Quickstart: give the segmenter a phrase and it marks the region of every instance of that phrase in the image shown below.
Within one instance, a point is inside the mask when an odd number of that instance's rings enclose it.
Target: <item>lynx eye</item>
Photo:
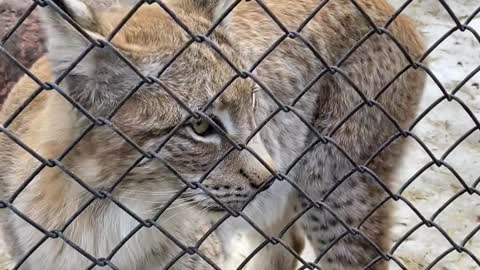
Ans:
[[[197,135],[201,136],[205,136],[214,134],[218,134],[215,129],[214,125],[206,119],[199,119],[192,122],[191,123],[191,128]],[[216,126],[224,131],[225,131],[225,128],[223,124],[218,118],[217,116],[213,115],[209,115],[210,119],[214,122]]]
[[[200,120],[194,121],[192,125],[192,128],[196,134],[202,136],[206,135],[212,131],[213,127],[211,125],[207,120],[201,119]]]

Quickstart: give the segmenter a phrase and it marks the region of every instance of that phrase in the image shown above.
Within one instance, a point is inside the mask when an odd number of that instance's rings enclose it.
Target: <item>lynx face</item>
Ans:
[[[253,112],[253,82],[239,78],[233,81],[218,98],[214,98],[234,76],[235,72],[221,56],[205,42],[192,44],[178,56],[174,62],[165,69],[174,54],[183,47],[191,38],[157,5],[141,7],[112,40],[114,47],[127,58],[145,75],[154,77],[164,68],[158,81],[150,83],[144,83],[126,102],[113,117],[112,123],[128,136],[145,151],[155,151],[162,146],[155,158],[145,158],[123,179],[114,195],[156,203],[142,208],[147,209],[158,209],[158,202],[166,202],[178,191],[186,187],[176,174],[191,182],[202,180],[205,187],[223,203],[237,210],[271,177],[270,171],[253,155],[246,150],[239,151],[223,133],[236,142],[243,144],[256,127]],[[66,78],[65,87],[69,95],[90,111],[97,115],[106,115],[141,82],[141,78],[117,56],[112,49],[107,46],[93,49]],[[107,127],[96,127],[86,140],[92,150],[88,157],[99,167],[88,183],[97,188],[110,188],[142,154]],[[46,19],[50,38],[49,43],[50,59],[57,74],[61,74],[68,66],[90,44],[52,11]],[[93,38],[104,40],[130,9],[120,8],[106,13],[96,14],[81,2],[67,1],[65,9]],[[198,187],[183,194],[185,200],[210,210],[225,210]],[[236,50],[221,31],[217,31],[209,37],[236,66],[243,66]],[[211,23],[205,16],[185,17],[181,19],[198,33],[206,32]],[[269,166],[274,166],[259,137],[255,136],[246,145],[253,151]],[[178,102],[170,94],[174,95],[192,111],[201,111],[197,120]],[[72,159],[84,159],[86,155],[80,155]]]

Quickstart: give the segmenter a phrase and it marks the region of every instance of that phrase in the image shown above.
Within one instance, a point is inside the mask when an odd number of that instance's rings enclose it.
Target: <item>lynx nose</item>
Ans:
[[[240,173],[248,180],[251,187],[255,189],[259,188],[267,181],[271,179],[272,175],[271,171],[268,169],[275,170],[275,165],[271,157],[266,150],[263,144],[253,144],[251,147],[254,152],[255,152],[256,156],[255,156],[247,151],[246,161],[244,167],[240,169]],[[260,158],[262,161],[261,163]]]

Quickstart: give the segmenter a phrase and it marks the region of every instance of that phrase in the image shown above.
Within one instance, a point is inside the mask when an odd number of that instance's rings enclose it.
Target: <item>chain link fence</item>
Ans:
[[[214,261],[201,251],[201,246],[228,218],[241,218],[264,238],[263,243],[251,254],[246,257],[239,270],[259,251],[267,245],[282,246],[292,256],[296,258],[301,269],[323,269],[318,264],[323,254],[308,261],[282,240],[282,235],[271,235],[261,230],[257,224],[244,213],[222,203],[202,182],[221,161],[209,168],[202,180],[195,182],[188,181],[172,166],[168,165],[185,187],[171,197],[168,203],[161,207],[153,218],[145,220],[112,194],[115,189],[132,170],[144,160],[161,159],[158,153],[163,145],[154,152],[145,150],[110,121],[116,113],[143,85],[157,85],[163,89],[190,114],[190,118],[205,119],[231,143],[232,150],[248,151],[273,173],[273,178],[263,185],[267,186],[276,181],[283,181],[294,187],[309,202],[307,209],[327,207],[319,198],[312,198],[305,192],[284,172],[276,172],[247,145],[237,142],[222,130],[213,119],[202,110],[196,110],[191,108],[162,83],[161,74],[191,45],[197,43],[207,43],[237,73],[230,83],[239,78],[251,78],[278,104],[278,111],[297,115],[298,119],[313,129],[292,104],[283,104],[252,72],[261,61],[276,49],[282,40],[290,38],[305,41],[302,35],[302,26],[298,30],[288,29],[269,9],[261,0],[254,0],[284,33],[252,68],[243,70],[230,61],[210,37],[221,22],[241,1],[235,1],[206,33],[195,33],[162,0],[150,0],[138,1],[119,25],[114,28],[107,41],[97,40],[88,34],[51,0],[33,0],[29,9],[0,41],[0,52],[4,60],[17,67],[39,86],[32,95],[0,124],[0,133],[17,144],[42,164],[9,198],[0,198],[0,211],[8,211],[26,221],[45,236],[16,263],[12,269],[21,269],[22,264],[48,239],[60,239],[91,262],[87,269],[98,267],[118,269],[112,259],[141,228],[154,228],[171,240],[181,251],[165,266],[168,270],[184,256],[197,255],[213,269],[221,269]],[[412,59],[404,48],[397,44],[409,60],[408,68],[423,69],[437,88],[439,96],[433,103],[425,107],[408,130],[400,130],[390,143],[400,137],[413,139],[430,160],[424,164],[408,179],[402,179],[399,189],[391,189],[379,181],[389,196],[374,209],[366,218],[388,201],[403,202],[403,206],[417,218],[418,222],[403,232],[389,251],[383,251],[373,242],[379,256],[363,269],[369,269],[380,260],[389,261],[392,267],[403,269],[435,269],[447,257],[456,252],[468,257],[474,269],[480,269],[479,247],[468,245],[480,229],[480,225],[475,225],[461,240],[455,239],[436,219],[458,199],[467,194],[471,196],[480,195],[477,188],[480,178],[472,181],[463,178],[448,161],[448,157],[467,140],[476,134],[480,126],[478,111],[470,109],[469,104],[459,97],[463,87],[472,80],[480,69],[480,65],[469,71],[455,86],[445,86],[423,62],[448,38],[458,32],[471,32],[480,48],[480,36],[471,24],[480,12],[480,5],[466,17],[458,17],[445,0],[432,1],[441,7],[451,18],[453,26],[426,50],[420,59]],[[16,59],[4,46],[31,13],[47,6],[53,7],[67,23],[72,25],[92,43],[62,75],[51,82],[44,82]],[[118,50],[112,45],[111,40],[142,5],[159,5],[190,37],[190,41],[177,51],[157,76],[146,76]],[[69,96],[59,85],[74,68],[95,48],[109,48],[138,75],[140,81],[106,117],[97,117]],[[44,91],[55,91],[92,123],[57,159],[47,159],[30,147],[9,128],[15,120]],[[118,178],[114,185],[104,190],[94,190],[63,163],[65,158],[94,127],[108,127],[138,151],[141,157]],[[58,168],[94,196],[69,218],[62,228],[52,231],[47,230],[15,207],[15,200],[43,169]],[[87,208],[99,200],[109,200],[138,222],[138,226],[132,231],[104,258],[97,258],[66,237],[64,233]],[[200,189],[225,210],[225,215],[209,228],[195,246],[187,246],[164,228],[158,221],[169,207],[188,190]],[[443,152],[439,154],[415,134],[414,127],[435,110],[439,104],[457,103],[471,122],[470,127]],[[424,172],[435,166],[448,169],[459,187],[456,194],[439,206],[431,216],[426,216],[404,193],[410,186],[419,181]],[[442,235],[450,247],[442,251],[426,264],[414,266],[396,256],[396,252],[409,243],[411,236],[423,228],[432,228]],[[386,25],[377,25],[355,0],[351,0],[371,26],[371,31],[349,50],[344,59],[369,38],[376,35],[389,35],[388,28],[390,23],[414,2],[410,0],[401,3]],[[312,10],[312,15],[306,18],[302,25],[306,25],[330,0],[319,1],[317,10]],[[358,228],[349,226],[343,221],[339,220],[345,226],[346,234],[363,234]],[[341,62],[336,65],[326,65],[324,72],[340,72]],[[209,102],[207,107],[223,94],[229,85],[227,85]],[[354,169],[361,172],[369,168],[357,163]],[[312,130],[322,140],[329,141],[329,137]],[[298,215],[283,231],[287,230],[302,215]],[[370,106],[377,101],[365,99],[364,103]],[[463,223],[461,219],[447,221],[453,223]],[[174,136],[179,124],[167,137]],[[465,162],[479,163],[467,158]],[[317,51],[320,62],[325,62]],[[271,119],[267,119],[259,129]]]

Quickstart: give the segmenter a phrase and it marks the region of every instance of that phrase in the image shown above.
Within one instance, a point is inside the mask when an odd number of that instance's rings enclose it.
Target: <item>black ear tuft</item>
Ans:
[[[87,30],[95,32],[95,29],[92,29],[96,22],[95,21],[94,10],[88,6],[84,0],[48,0],[49,7],[46,13],[49,20],[53,20],[58,23],[56,24],[65,23],[64,15],[60,14],[62,11],[81,27]]]
[[[64,1],[62,0],[52,0],[53,3],[57,5],[57,6],[71,17],[73,17],[70,15],[72,15],[68,8],[67,7]]]

